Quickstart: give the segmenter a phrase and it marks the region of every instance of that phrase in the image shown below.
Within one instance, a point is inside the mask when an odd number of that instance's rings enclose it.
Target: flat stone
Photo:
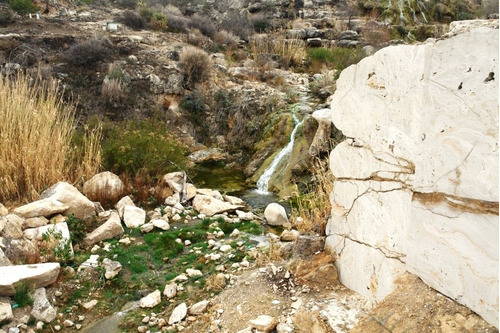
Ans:
[[[176,296],[177,292],[177,284],[174,282],[171,283],[165,286],[163,293],[163,295],[170,299]]]
[[[210,301],[208,300],[204,300],[194,304],[189,308],[188,313],[191,315],[199,315],[205,312],[210,304]]]
[[[83,244],[88,247],[98,243],[101,241],[112,238],[117,237],[123,234],[124,230],[121,224],[121,220],[117,212],[113,212],[105,223],[100,226],[87,235],[83,241]]]
[[[12,309],[9,298],[0,298],[0,322],[13,319],[13,314]]]
[[[154,228],[155,227],[162,230],[166,231],[170,230],[170,226],[168,222],[163,219],[155,219],[150,222],[153,224]]]
[[[44,191],[41,195],[41,199],[50,198],[69,206],[68,210],[64,211],[65,216],[71,214],[80,219],[88,219],[93,217],[96,215],[94,203],[77,190],[74,186],[66,182],[59,182]]]
[[[43,263],[41,264],[20,265],[8,266],[4,266],[0,267],[0,296],[11,296],[15,294],[15,290],[14,285],[21,282],[29,285],[33,285],[37,288],[48,286],[54,283],[59,275],[60,267],[59,263]]]
[[[62,213],[68,210],[71,207],[53,198],[45,198],[30,203],[14,209],[13,213],[21,217],[25,218],[29,218],[42,216],[45,217],[49,217],[55,214]]]
[[[200,213],[210,217],[216,214],[233,211],[243,208],[243,206],[237,205],[233,205],[208,195],[199,194],[194,197],[193,202],[193,208]]]

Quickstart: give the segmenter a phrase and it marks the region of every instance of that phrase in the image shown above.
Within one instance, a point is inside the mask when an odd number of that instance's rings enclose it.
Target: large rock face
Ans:
[[[417,45],[388,47],[344,71],[337,83],[337,90],[332,100],[332,121],[348,139],[331,152],[331,168],[336,180],[331,198],[333,206],[332,215],[327,227],[327,246],[338,254],[337,265],[341,282],[372,300],[380,301],[394,289],[394,280],[406,271],[416,274],[426,283],[446,295],[469,307],[498,328],[498,230],[498,158],[498,21],[482,23],[483,27],[455,29],[458,33],[447,39]]]

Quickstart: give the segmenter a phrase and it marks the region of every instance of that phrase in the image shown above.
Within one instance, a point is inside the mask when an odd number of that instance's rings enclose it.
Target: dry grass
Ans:
[[[262,63],[263,55],[276,54],[280,56],[282,64],[285,68],[302,64],[307,55],[305,41],[298,39],[285,39],[284,34],[279,34],[276,36],[270,37],[266,35],[257,35],[250,40],[250,50],[254,61],[260,64]]]
[[[122,84],[121,80],[112,78],[113,79],[105,78],[103,82],[101,90],[101,94],[103,98],[107,103],[112,104],[122,102],[125,97],[125,93]]]
[[[310,185],[306,194],[299,194],[294,198],[295,202],[291,222],[301,233],[313,233],[324,234],[327,222],[331,212],[330,194],[333,189],[333,176],[329,169],[328,159],[316,160],[314,161],[311,172],[314,176],[313,182]]]
[[[182,51],[180,55],[180,61],[183,67],[187,86],[192,86],[196,83],[204,81],[209,78],[212,68],[212,63],[208,54],[203,50],[193,46],[186,46]]]
[[[63,180],[76,183],[95,174],[100,164],[100,129],[88,132],[82,137],[80,145],[73,145],[72,140],[75,133],[76,125],[74,117],[75,109],[74,105],[65,105],[54,88],[49,88],[36,85],[30,86],[28,78],[20,76],[14,79],[5,79],[0,76],[0,169],[0,201],[9,201],[32,200],[37,198],[39,192],[57,182]]]

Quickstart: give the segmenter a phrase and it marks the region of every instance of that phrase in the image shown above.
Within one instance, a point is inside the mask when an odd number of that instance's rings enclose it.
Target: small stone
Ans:
[[[59,325],[55,325],[54,328],[56,331],[60,331],[61,330],[61,326]]]
[[[88,302],[82,304],[82,308],[83,307],[88,310],[92,309],[94,306],[98,304],[98,301],[96,300],[92,300]]]
[[[39,320],[36,324],[36,329],[38,330],[42,330],[44,327],[44,322],[40,321]]]
[[[192,269],[186,269],[186,274],[190,277],[201,276],[203,275],[201,271],[200,270]]]
[[[105,258],[102,263],[105,269],[105,278],[109,280],[113,278],[117,275],[118,275],[122,268],[122,264],[117,261],[113,261],[107,258]]]
[[[79,315],[78,318],[79,323],[80,322],[84,321],[86,317],[83,315]]]
[[[131,241],[129,237],[125,237],[121,239],[118,242],[125,245],[130,245],[131,243]]]
[[[82,325],[80,324],[76,324],[75,327],[78,331],[79,330],[82,328]]]
[[[186,317],[187,313],[187,307],[185,303],[182,303],[176,307],[173,311],[169,319],[168,324],[171,325],[175,323],[177,323],[181,321]]]
[[[193,315],[197,315],[201,314],[206,311],[210,303],[211,302],[207,300],[203,300],[193,305],[189,308],[189,314]]]
[[[161,293],[159,290],[155,290],[155,291],[142,298],[139,303],[140,308],[152,308],[159,304],[161,301]]]
[[[167,299],[170,299],[176,296],[177,292],[177,284],[174,282],[171,283],[165,286],[165,288],[163,292],[163,295],[167,297]]]
[[[277,320],[273,317],[266,315],[261,315],[256,318],[252,320],[248,321],[251,326],[251,327],[256,329],[259,331],[267,333],[272,331],[276,326],[277,324]]]
[[[224,253],[226,253],[230,251],[231,251],[232,248],[231,245],[225,244],[227,245],[223,245],[220,247],[220,251]]]
[[[188,246],[192,244],[190,240],[185,240],[184,243],[185,246]]]
[[[70,327],[74,326],[74,325],[73,321],[72,321],[68,319],[66,319],[63,323],[64,326],[66,327]]]
[[[230,235],[231,238],[236,238],[240,235],[240,231],[238,229],[234,229],[232,233]]]
[[[146,326],[139,326],[137,329],[138,332],[142,333],[146,333],[148,329],[148,327]]]
[[[142,320],[142,323],[148,323],[150,319],[150,317],[149,316],[145,316]]]
[[[143,233],[147,233],[151,232],[154,228],[154,227],[153,223],[145,223],[147,224],[143,224],[140,228],[141,232]]]

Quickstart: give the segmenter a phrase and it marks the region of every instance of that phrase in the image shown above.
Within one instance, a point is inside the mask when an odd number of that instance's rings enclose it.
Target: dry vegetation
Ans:
[[[306,46],[304,41],[299,39],[285,39],[284,36],[277,37],[275,36],[271,37],[266,35],[256,35],[250,39],[250,51],[254,61],[260,64],[267,59],[263,59],[263,55],[277,54],[281,57],[282,64],[285,68],[296,65],[301,64],[306,56]]]
[[[292,218],[292,222],[301,233],[315,233],[324,234],[327,222],[331,212],[330,194],[333,189],[333,176],[329,169],[329,164],[324,162],[329,160],[327,159],[322,160],[316,159],[313,164],[311,171],[315,179],[311,184],[308,193],[303,195],[297,195],[295,198],[294,213]],[[298,220],[296,216],[300,217],[303,220]]]
[[[35,199],[40,191],[58,181],[65,180],[75,183],[96,173],[100,163],[100,133],[99,129],[87,133],[82,137],[79,145],[74,145],[72,141],[76,130],[74,115],[75,109],[73,105],[65,105],[58,95],[56,88],[30,84],[30,80],[20,75],[14,79],[8,79],[0,77],[0,131],[1,135],[0,146],[0,197],[1,201],[30,200]]]

